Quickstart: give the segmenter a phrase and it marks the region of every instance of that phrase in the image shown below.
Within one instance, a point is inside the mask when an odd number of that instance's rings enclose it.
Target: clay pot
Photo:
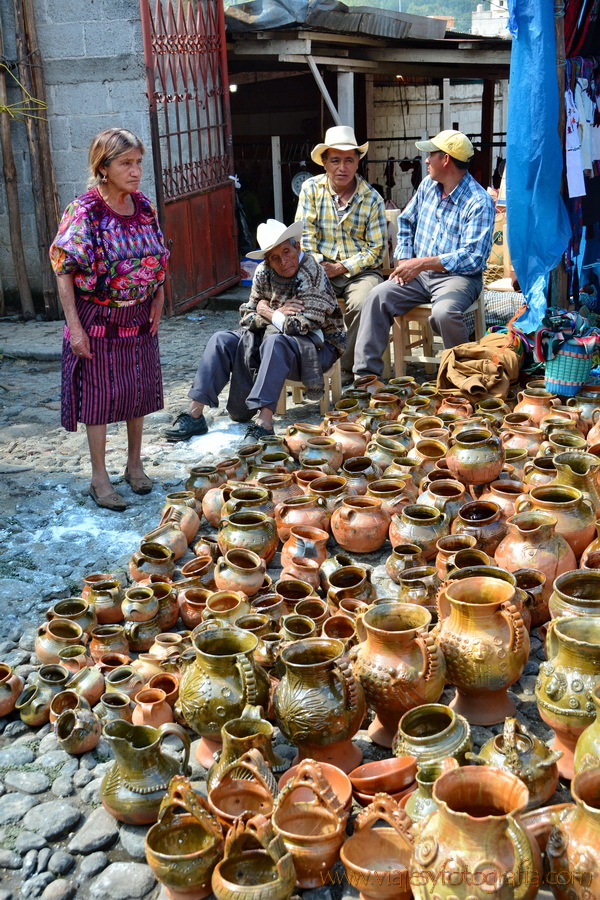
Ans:
[[[237,456],[235,456],[219,461],[216,465],[217,472],[225,477],[229,481],[243,481],[249,476],[249,468],[246,461]]]
[[[311,481],[308,487],[307,495],[317,498],[322,498],[325,503],[325,510],[330,519],[333,512],[341,502],[346,493],[346,479],[342,476],[326,476]]]
[[[506,462],[502,472],[499,474],[499,480],[503,479],[507,464],[513,465],[515,480],[519,480],[522,481],[524,476],[524,467],[529,459],[526,450],[517,448],[505,447],[505,452]]]
[[[366,497],[373,497],[381,502],[381,509],[391,517],[392,515],[400,512],[409,501],[405,493],[405,482],[399,479],[377,479],[368,485],[366,493]]]
[[[404,491],[409,500],[413,502],[415,501],[420,491],[420,483],[422,479],[420,469],[420,461],[415,458],[404,456],[396,456],[391,464],[384,469],[383,478],[390,478],[402,480],[405,484]],[[441,460],[437,460],[436,467],[440,465]],[[449,472],[447,472],[447,477],[450,477]]]
[[[515,514],[515,503],[517,498],[527,489],[522,482],[505,480],[497,480],[488,485],[479,499],[483,501],[491,501],[497,504],[500,510],[502,518],[506,521]]]
[[[326,780],[321,769],[311,762],[305,761],[300,764],[294,777],[287,782],[282,792],[277,798],[273,809],[272,822],[276,832],[283,838],[286,848],[292,853],[296,874],[296,886],[302,889],[319,887],[339,857],[339,851],[345,837],[346,816],[336,795]],[[304,799],[307,791],[310,795],[310,800]]]
[[[364,456],[370,439],[370,432],[362,425],[355,423],[337,423],[332,430],[329,435],[342,446],[343,462],[351,458]]]
[[[435,508],[446,514],[451,522],[460,510],[469,501],[464,485],[453,479],[442,478],[431,480],[417,498],[415,503]]]
[[[158,612],[159,604],[152,588],[135,586],[126,591],[122,605],[123,615],[126,620],[139,622],[146,621],[155,617]]]
[[[319,631],[326,620],[330,617],[330,613],[328,605],[325,601],[315,596],[299,601],[295,607],[295,614],[301,616],[310,618],[315,624]]]
[[[287,561],[282,569],[281,574],[281,579],[297,579],[310,584],[315,592],[320,586],[319,562],[315,559],[297,556]]]
[[[133,701],[126,695],[115,692],[106,692],[101,698],[99,703],[95,706],[93,710],[103,724],[110,721],[121,720],[131,722],[134,705]]]
[[[596,685],[591,692],[591,698],[595,708],[595,720],[584,731],[578,738],[574,754],[574,772],[577,774],[589,768],[600,766],[600,685]]]
[[[298,458],[300,466],[304,467],[308,462],[312,461],[325,459],[334,472],[338,471],[343,461],[343,454],[342,445],[332,437],[320,436],[318,437],[310,438],[306,441],[306,445],[301,451]]]
[[[256,595],[252,600],[252,609],[257,613],[266,615],[273,621],[277,623],[286,612],[286,605],[283,597],[274,591],[270,594],[262,595]],[[289,580],[295,581],[298,579],[290,579]]]
[[[322,637],[338,640],[342,643],[346,651],[357,644],[359,640],[356,629],[356,624],[354,619],[341,613],[328,618],[322,626]]]
[[[448,771],[437,779],[433,788],[433,797],[438,809],[415,826],[414,853],[409,866],[411,876],[421,873],[423,887],[419,891],[421,898],[432,898],[438,892],[429,876],[437,871],[441,860],[447,860],[448,871],[460,869],[461,873],[492,873],[494,893],[500,900],[513,900],[516,891],[510,876],[515,872],[538,873],[542,871],[542,857],[534,838],[530,838],[519,817],[527,805],[529,791],[516,776],[495,767],[480,768],[467,766]],[[539,889],[533,878],[520,885],[519,894],[524,900],[533,900]],[[457,889],[453,878],[449,890],[453,892]],[[473,889],[465,885],[465,891]]]
[[[550,746],[565,753],[558,764],[559,772],[565,778],[573,778],[573,755],[578,737],[594,720],[594,705],[590,693],[600,681],[598,658],[600,643],[600,619],[594,617],[567,616],[552,620],[548,625],[546,638],[547,662],[541,664],[535,691],[540,716],[556,733]]]
[[[178,697],[179,691],[179,678],[175,673],[165,672],[153,676],[148,683],[148,689],[157,689],[164,692],[166,701],[172,709]]]
[[[587,546],[581,556],[580,563],[580,567],[588,567],[588,559],[591,554],[600,549],[600,522],[596,522],[596,536],[592,542]],[[589,568],[595,568],[595,566],[589,566]]]
[[[156,688],[146,688],[139,691],[135,697],[135,708],[132,715],[132,721],[134,725],[145,725],[157,727],[165,723],[173,721],[173,713],[171,707],[166,700],[166,695],[163,690]]]
[[[214,466],[210,465],[205,465],[190,468],[190,474],[185,484],[186,491],[192,492],[197,503],[201,503],[208,490],[224,483],[227,479],[225,475]]]
[[[595,411],[600,405],[600,395],[597,384],[583,386],[576,396],[569,398],[566,402],[567,407],[574,409],[579,411],[581,419],[589,425],[594,424],[594,415]]]
[[[144,622],[126,622],[123,629],[127,644],[130,652],[146,652],[150,650],[161,630],[157,615],[154,618]],[[117,626],[105,626],[108,627],[119,627]]]
[[[214,527],[217,527],[221,518],[223,505],[229,499],[231,492],[236,486],[243,487],[243,483],[237,483],[231,484],[227,483],[223,483],[208,490],[204,496],[202,502],[202,512],[207,521]]]
[[[46,619],[50,621],[55,618],[67,619],[76,622],[82,629],[88,635],[98,622],[94,605],[90,603],[82,598],[74,597],[56,602],[46,613]]]
[[[576,775],[572,783],[571,791],[575,804],[559,810],[550,818],[552,826],[546,847],[546,851],[549,869],[557,880],[557,886],[553,888],[554,896],[559,900],[569,900],[570,896],[585,897],[596,897],[600,888],[600,876],[597,865],[598,839],[600,832],[600,817],[599,813],[600,799],[599,772],[596,767]]]
[[[103,779],[100,789],[101,802],[110,814],[121,821],[136,825],[151,824],[157,820],[160,806],[172,777],[187,771],[189,757],[190,741],[184,729],[173,723],[162,724],[159,728],[146,725],[134,725],[122,720],[113,720],[104,725],[103,734],[115,753],[115,760]],[[162,741],[169,735],[176,735],[184,746],[183,761],[162,752]]]
[[[194,628],[202,622],[202,614],[206,606],[206,602],[210,596],[212,592],[204,588],[189,588],[179,593],[179,613],[182,621],[186,628]]]
[[[555,395],[543,389],[527,388],[518,393],[518,402],[514,409],[515,413],[523,413],[529,416],[534,425],[538,426],[544,417],[553,412],[554,406],[559,402]]]
[[[125,665],[117,668],[106,674],[105,680],[106,692],[117,692],[122,693],[133,699],[144,685],[144,681],[140,674],[135,671],[130,665]],[[100,694],[105,692],[103,689]]]
[[[535,457],[539,451],[540,446],[544,438],[543,430],[531,424],[528,425],[524,424],[521,425],[513,424],[508,427],[504,427],[501,433],[501,440],[505,450],[512,449],[517,449],[526,452],[529,457]]]
[[[475,547],[477,543],[477,539],[473,534],[461,533],[454,535],[449,535],[442,538],[436,543],[437,553],[435,560],[435,565],[439,577],[443,582],[446,578],[448,573],[453,567],[453,560],[456,553],[464,549],[471,549]]]
[[[563,616],[600,616],[600,572],[582,570],[584,571],[572,571],[561,574],[555,580],[549,602],[549,610],[553,620]]]
[[[174,560],[180,559],[186,552],[188,548],[188,537],[180,527],[180,523],[184,515],[181,510],[173,508],[169,508],[162,518],[159,526],[146,534],[143,539],[143,543],[153,543],[163,547],[171,552]]]
[[[211,814],[203,797],[193,791],[190,782],[182,776],[174,776],[170,781],[168,793],[160,805],[157,823],[148,830],[145,840],[146,859],[157,879],[165,886],[171,897],[203,898],[211,893],[211,876],[216,864],[222,856],[224,846],[222,830],[215,816]]]
[[[250,512],[260,512],[264,513],[268,516],[272,517],[274,513],[274,503],[270,491],[264,487],[245,485],[233,488],[230,493],[228,498],[223,504],[221,511],[221,517],[227,517],[233,513]]]
[[[353,418],[353,423],[360,425],[366,429],[372,435],[380,425],[388,422],[385,409],[378,409],[370,407],[364,407],[359,410],[357,414]]]
[[[474,429],[460,432],[447,452],[446,457],[448,467],[453,476],[465,484],[470,485],[488,484],[497,478],[505,462],[505,454],[503,445],[499,438],[486,429]]]
[[[20,676],[13,672],[12,667],[5,663],[0,663],[0,716],[6,716],[14,709],[16,701],[23,690],[24,683]]]
[[[529,792],[527,810],[540,806],[552,796],[558,785],[558,772],[557,761],[563,754],[559,752],[551,751],[541,740],[531,733],[523,723],[518,722],[515,718],[510,717],[505,720],[503,732],[485,742],[478,754],[467,753],[468,760],[479,765],[495,766],[516,776],[525,784]]]
[[[354,495],[362,495],[366,493],[369,485],[380,478],[382,470],[379,465],[375,464],[369,456],[357,456],[346,461],[342,466],[341,470],[342,476],[346,478],[346,493]]]
[[[353,566],[353,559],[347,554],[341,553],[337,553],[329,557],[321,564],[320,570],[321,582],[321,587],[326,592],[329,588],[329,576],[335,571],[345,566]]]
[[[379,466],[384,469],[388,466],[393,463],[396,457],[404,457],[409,451],[413,442],[408,431],[407,434],[410,440],[394,438],[383,435],[377,432],[367,447],[366,452],[370,459]]]
[[[216,586],[219,591],[236,591],[244,593],[247,597],[254,596],[262,585],[266,569],[266,562],[254,552],[239,547],[226,552],[217,563],[214,570],[214,578]]]
[[[329,585],[327,596],[328,602],[336,608],[341,598],[350,598],[371,603],[375,597],[375,591],[371,582],[371,572],[361,566],[350,565],[342,567],[329,574]]]
[[[205,535],[196,541],[193,547],[193,551],[197,557],[205,557],[211,559],[214,564],[221,555],[216,537],[211,537]]]
[[[102,727],[100,720],[90,709],[66,709],[60,714],[55,726],[55,731],[58,742],[62,750],[74,755],[80,755],[90,751],[97,745],[101,735]]]
[[[76,691],[69,689],[53,695],[50,703],[49,712],[49,720],[51,724],[54,724],[64,710],[90,709],[90,705],[86,699],[79,695]]]
[[[174,570],[174,556],[173,552],[161,544],[145,541],[141,541],[140,550],[133,554],[129,563],[129,571],[132,579],[139,582],[153,574],[161,575],[164,581],[170,577]]]
[[[582,492],[583,496],[590,501],[594,509],[596,518],[600,517],[600,491],[598,487],[598,474],[600,470],[600,458],[592,454],[578,451],[558,453],[554,458],[554,463],[557,472],[554,484],[567,485],[576,488]]]
[[[283,640],[291,642],[305,639],[305,638],[317,636],[317,628],[315,623],[311,618],[293,613],[282,618],[280,625],[280,632]]]
[[[306,446],[307,441],[312,438],[324,435],[324,428],[320,425],[316,425],[300,422],[286,427],[284,442],[290,453],[294,459],[298,460],[299,454]]]
[[[312,585],[297,579],[285,578],[276,583],[276,591],[283,600],[285,609],[284,612],[293,612],[297,603],[301,600],[316,595]]]
[[[254,552],[268,563],[275,554],[278,544],[278,538],[274,520],[263,513],[242,512],[232,514],[228,517],[223,518],[219,524],[218,543],[223,554],[232,549],[247,549]]]
[[[163,507],[163,519],[161,519],[161,525],[165,517],[169,515],[170,510],[179,510],[183,515],[178,519],[179,526],[185,535],[188,543],[191,543],[197,532],[200,524],[200,518],[198,514],[199,507],[194,493],[196,492],[189,490],[168,493],[165,498],[165,503]]]
[[[98,625],[92,632],[90,646],[90,652],[94,661],[97,662],[104,653],[111,652],[128,654],[129,646],[124,630],[124,626],[113,624],[110,625]]]
[[[25,687],[21,694],[17,698],[14,706],[24,723],[32,727],[46,724],[49,720],[51,702],[53,697],[64,690],[70,678],[70,674],[62,665],[42,665],[37,674],[36,680]]]
[[[224,856],[215,869],[212,879],[212,888],[217,900],[229,900],[233,897],[242,897],[246,900],[289,900],[294,890],[296,878],[292,855],[286,848],[281,837],[275,833],[269,820],[259,815],[248,820],[241,818],[236,821],[226,838]]]
[[[35,641],[35,653],[42,664],[59,663],[59,652],[70,646],[81,645],[83,630],[76,622],[66,619],[55,618],[39,627]]]
[[[506,716],[514,714],[514,703],[508,698],[507,689],[519,679],[528,658],[530,642],[522,617],[514,603],[515,590],[511,585],[494,578],[480,576],[449,583],[445,590],[445,596],[450,606],[450,615],[438,624],[437,639],[446,660],[448,681],[458,688],[451,706],[467,718],[471,724],[489,725],[502,722]]]
[[[69,683],[69,689],[74,691],[87,701],[92,706],[97,702],[105,690],[105,680],[104,676],[97,666],[93,665],[89,657],[90,665],[86,665],[82,667],[70,677]],[[68,668],[68,661],[60,660],[67,665],[64,666]]]
[[[361,900],[409,900],[412,894],[408,871],[409,862],[413,850],[412,823],[409,817],[388,794],[381,793],[374,796],[373,801],[357,816],[354,834],[346,840],[341,849],[340,856],[345,867],[348,880],[352,886],[360,890]],[[382,821],[386,822],[389,827],[372,827]]]
[[[293,478],[293,473],[286,474],[282,473],[275,473],[277,474],[264,475],[257,479],[257,487],[267,490],[270,493],[274,508],[279,504],[294,497],[303,496],[303,491],[296,483]]]
[[[223,590],[211,594],[206,603],[205,609],[202,615],[203,620],[213,619],[217,619],[221,624],[226,623],[232,625],[241,617],[248,614],[250,607],[247,596],[240,591],[229,591]]]
[[[557,521],[556,532],[564,537],[570,545],[577,559],[581,556],[586,547],[594,537],[596,517],[593,506],[589,500],[583,497],[581,491],[572,487],[552,484],[545,486],[532,488],[529,493],[518,498],[515,504],[515,509],[517,513],[529,510],[542,510],[555,516]]]
[[[542,603],[546,604],[552,591],[552,586],[557,576],[576,568],[576,560],[573,551],[563,536],[556,533],[556,517],[540,509],[516,514],[507,521],[508,533],[496,549],[494,558],[498,566],[513,572],[519,569],[529,567],[537,570],[545,575],[545,584],[542,590]]]
[[[449,520],[445,514],[434,508],[423,505],[408,504],[401,513],[392,516],[389,532],[389,538],[394,548],[400,543],[412,543],[419,546],[426,560],[432,559],[437,553],[436,543],[439,539],[447,534],[449,530]]]
[[[416,789],[406,797],[402,805],[406,812],[415,824],[420,821],[437,810],[437,805],[433,797],[433,786],[440,775],[457,767],[457,761],[449,757],[439,763],[418,767],[415,780],[417,785]]]
[[[421,704],[436,701],[443,691],[445,680],[445,662],[434,638],[425,632],[431,621],[431,614],[425,609],[403,603],[380,603],[365,612],[358,620],[359,633],[364,629],[367,638],[350,653],[353,669],[364,690],[367,703],[377,714],[368,732],[373,742],[390,748],[400,719],[407,710]]]
[[[291,528],[297,525],[308,526],[326,530],[329,524],[329,516],[326,511],[324,499],[307,495],[301,495],[282,502],[275,508],[275,519],[278,535],[281,541],[285,542],[289,537]]]
[[[89,600],[89,596],[91,591],[96,584],[102,582],[118,580],[117,576],[110,573],[93,573],[83,578],[83,588],[81,592],[81,597],[84,599]]]
[[[273,750],[272,744],[274,733],[274,729],[271,723],[262,718],[262,711],[260,707],[247,704],[240,717],[231,720],[224,725],[221,731],[222,743],[222,750],[217,761],[211,767],[207,777],[207,787],[210,791],[221,781],[224,774],[227,770],[231,771],[236,761],[253,749],[260,751],[263,758],[273,771],[280,771],[284,766],[284,762]]]
[[[396,545],[392,552],[385,562],[386,572],[393,582],[398,584],[403,572],[407,569],[425,565],[425,559],[419,546],[415,544],[401,543]]]
[[[343,657],[344,647],[340,641],[320,638],[310,638],[292,644],[281,651],[281,660],[285,667],[285,673],[275,690],[273,703],[276,721],[283,734],[298,747],[299,759],[312,758],[318,761],[333,762],[345,771],[350,771],[362,760],[362,752],[350,739],[360,727],[366,708],[362,687],[356,683],[348,663]]]
[[[293,558],[300,557],[316,561],[320,565],[327,557],[326,545],[328,538],[328,531],[310,526],[299,525],[291,527],[289,536],[281,549],[281,565],[285,568]]]
[[[356,553],[365,553],[372,552],[380,548],[386,540],[390,522],[390,515],[383,510],[381,501],[373,497],[363,496],[346,498],[332,515],[331,522],[332,533],[336,541],[343,549]]]
[[[468,503],[460,510],[452,525],[452,534],[471,534],[477,539],[477,547],[492,557],[496,549],[507,533],[508,527],[502,516],[498,504],[493,501],[485,501],[481,500]]]
[[[230,828],[238,817],[260,814],[270,818],[273,810],[274,800],[278,790],[276,782],[260,751],[256,749],[250,749],[223,769],[219,778],[208,791],[208,802],[211,810],[226,831]]]
[[[403,571],[398,581],[398,599],[404,603],[422,607],[428,611],[433,621],[437,620],[437,612],[436,597],[441,583],[435,566],[419,566]]]
[[[157,616],[159,628],[163,631],[168,630],[176,624],[179,617],[179,608],[177,588],[170,583],[157,581],[150,584],[151,589],[158,602],[158,611]]]
[[[122,608],[122,601],[124,597],[124,591],[120,581],[116,578],[95,581],[90,587],[87,598],[94,609],[98,624],[114,624],[122,621],[123,617]]]
[[[530,599],[529,607],[531,616],[531,625],[533,628],[538,627],[548,621],[550,617],[548,605],[548,598],[546,590],[547,580],[547,576],[540,570],[533,568],[524,567],[513,571],[516,581],[516,587],[526,592]]]
[[[510,408],[504,401],[498,398],[489,398],[477,402],[476,414],[484,414],[493,417],[497,422],[501,423],[506,415],[510,413]]]
[[[176,713],[182,714],[187,724],[197,733],[208,739],[216,748],[219,744],[221,727],[231,719],[240,716],[247,703],[267,707],[269,696],[269,680],[265,672],[255,664],[252,655],[258,644],[258,638],[249,632],[234,628],[219,627],[196,635],[192,641],[195,652],[195,660],[186,666],[181,677]],[[200,749],[206,762],[212,763],[212,746],[205,743]]]

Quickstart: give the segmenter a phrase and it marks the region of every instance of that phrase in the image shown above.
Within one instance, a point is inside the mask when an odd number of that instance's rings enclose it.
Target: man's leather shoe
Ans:
[[[209,430],[203,413],[197,418],[192,417],[189,413],[180,413],[171,427],[165,430],[164,435],[168,442],[186,441],[193,436],[206,434]]]

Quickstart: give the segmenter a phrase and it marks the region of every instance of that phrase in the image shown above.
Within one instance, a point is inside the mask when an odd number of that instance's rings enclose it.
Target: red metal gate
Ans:
[[[229,177],[233,172],[223,0],[140,0],[141,15],[158,208],[171,253],[170,282],[167,286],[168,306],[171,311],[179,311],[237,282],[239,278],[234,186]]]

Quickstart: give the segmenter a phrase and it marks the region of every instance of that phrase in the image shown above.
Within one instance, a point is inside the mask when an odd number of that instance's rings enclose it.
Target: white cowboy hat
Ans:
[[[300,220],[287,227],[282,223],[274,219],[268,219],[266,223],[262,223],[258,226],[257,233],[257,240],[261,249],[246,253],[247,258],[262,260],[267,252],[271,250],[276,246],[292,238],[299,239],[304,228],[304,222]]]
[[[316,164],[323,165],[322,158],[323,151],[330,149],[349,150],[354,149],[359,151],[360,159],[364,156],[368,149],[368,142],[358,146],[354,131],[350,126],[341,125],[329,128],[326,132],[324,143],[320,143],[315,146],[311,153],[311,158]]]

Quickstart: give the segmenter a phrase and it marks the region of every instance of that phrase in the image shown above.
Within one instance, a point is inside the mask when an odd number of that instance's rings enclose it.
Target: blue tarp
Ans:
[[[556,50],[553,5],[549,0],[509,0],[509,29],[513,37],[510,68],[506,174],[508,239],[512,263],[527,302],[527,310],[516,323],[522,331],[529,333],[537,329],[545,312],[549,273],[559,262],[567,247],[571,231],[567,211],[560,192],[563,169],[563,157],[557,128],[559,103],[556,72]]]

